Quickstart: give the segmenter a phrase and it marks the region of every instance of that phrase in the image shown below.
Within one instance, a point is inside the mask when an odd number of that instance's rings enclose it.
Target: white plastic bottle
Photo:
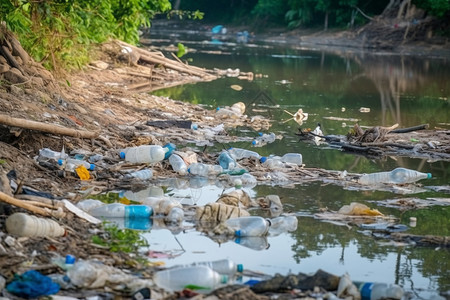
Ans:
[[[243,272],[243,265],[241,264],[237,264],[233,261],[229,259],[223,259],[219,260],[211,261],[196,262],[192,265],[204,265],[209,267],[220,274],[224,274],[230,276],[235,275],[238,271],[239,273]]]
[[[7,218],[5,223],[7,232],[18,236],[33,237],[57,237],[65,235],[65,231],[56,221],[49,219],[41,218],[23,213],[14,213]]]
[[[124,150],[124,151],[120,153],[120,157],[126,161],[132,163],[154,163],[162,161],[164,159],[165,155],[169,150],[169,147],[164,147],[157,145],[143,145],[141,146],[128,148]]]
[[[298,224],[298,220],[296,216],[279,216],[281,217],[272,218],[270,221],[271,224],[269,228],[269,235],[273,236],[281,234],[281,233],[295,231],[297,228]]]
[[[181,175],[186,175],[187,173],[187,166],[184,160],[178,155],[174,153],[169,157],[169,162],[172,167],[172,169],[176,172]]]
[[[92,209],[88,211],[92,216],[97,217],[122,218],[150,218],[153,213],[153,209],[146,205],[127,205],[120,203],[109,203],[111,204],[106,204]]]
[[[125,179],[133,179],[148,180],[152,178],[153,176],[153,170],[151,169],[143,169],[141,170],[132,172],[125,175],[124,176]]]
[[[65,167],[65,170],[72,171],[73,173],[78,166],[82,165],[88,170],[93,170],[95,169],[95,165],[83,160],[81,160],[70,158],[66,158],[68,159],[60,159],[58,160],[58,164]]]
[[[219,165],[225,170],[231,169],[235,169],[237,166],[236,162],[230,155],[227,151],[222,151],[218,158]]]
[[[208,292],[228,282],[228,276],[219,274],[219,273],[206,266],[191,266],[187,267],[172,268],[156,272],[153,277],[153,280],[156,285],[168,291],[179,291],[189,287],[195,287],[196,291],[203,292]]]
[[[302,155],[299,153],[286,153],[281,157],[281,161],[285,162],[286,163],[294,164],[298,165],[302,165]]]
[[[269,232],[270,221],[262,217],[258,216],[245,216],[247,217],[232,218],[225,221],[225,225],[235,230],[235,236],[264,236]]]
[[[229,148],[228,151],[231,157],[235,159],[235,160],[239,160],[245,158],[249,158],[253,157],[257,159],[261,159],[259,158],[261,157],[257,152],[245,149],[237,148]]]
[[[223,172],[223,168],[219,165],[215,165],[200,163],[193,163],[189,165],[188,172],[193,175],[203,176],[205,177],[211,175],[215,175],[219,174]]]
[[[359,179],[359,183],[367,185],[372,185],[382,183],[401,184],[408,183],[412,183],[422,179],[428,179],[432,177],[431,173],[424,173],[404,168],[397,168],[389,172],[380,172],[362,175]]]
[[[403,289],[399,285],[393,284],[380,283],[362,282],[355,282],[355,285],[359,288],[361,295],[361,300],[370,300],[393,299],[398,299],[398,300],[402,299],[404,293]]]

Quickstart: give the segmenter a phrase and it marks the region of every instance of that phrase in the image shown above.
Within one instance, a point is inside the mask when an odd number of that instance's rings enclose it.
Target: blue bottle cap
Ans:
[[[220,110],[220,107],[218,107],[217,106],[216,111]]]
[[[75,256],[74,256],[70,254],[68,254],[67,256],[66,254],[65,260],[65,264],[74,264],[75,260],[76,260]]]
[[[121,159],[125,159],[125,152],[120,152],[119,155]]]
[[[267,161],[268,158],[266,157],[261,157],[260,160],[261,163],[265,163],[263,162]]]
[[[256,145],[257,141],[255,140],[253,140],[252,143],[252,145]]]
[[[431,173],[427,173],[427,179],[428,179],[432,178],[432,174]]]
[[[243,269],[243,264],[237,264],[237,272],[243,272],[244,268]]]
[[[94,164],[90,164],[89,170],[91,170],[91,171],[95,169],[95,165]]]
[[[165,153],[164,159],[168,159],[176,148],[176,145],[172,143],[168,143],[162,147],[167,149],[169,150]]]
[[[198,129],[198,125],[193,123],[191,127],[193,130],[197,130]]]
[[[57,161],[58,165],[62,166],[64,162],[64,160],[62,159],[60,159]]]
[[[235,236],[236,236],[240,237],[242,233],[241,230],[236,230],[235,232]]]
[[[263,133],[262,132],[258,132],[259,137],[260,136],[263,136]]]

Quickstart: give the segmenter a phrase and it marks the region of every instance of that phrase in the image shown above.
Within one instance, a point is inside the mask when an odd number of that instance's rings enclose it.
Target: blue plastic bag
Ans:
[[[21,275],[16,275],[13,281],[7,285],[7,291],[15,295],[19,296],[23,298],[37,298],[41,296],[55,294],[59,292],[60,288],[59,284],[53,282],[50,277],[43,275],[37,271],[33,270],[29,270]]]

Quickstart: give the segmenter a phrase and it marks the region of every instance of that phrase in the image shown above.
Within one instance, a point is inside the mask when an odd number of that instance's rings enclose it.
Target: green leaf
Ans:
[[[186,49],[184,45],[180,43],[178,43],[178,48],[177,57],[179,57],[179,58],[185,55],[186,53]]]

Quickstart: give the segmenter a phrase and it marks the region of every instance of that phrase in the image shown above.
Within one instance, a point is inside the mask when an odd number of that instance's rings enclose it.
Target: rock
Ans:
[[[11,68],[11,69],[3,73],[4,79],[9,82],[13,84],[22,83],[26,82],[28,79],[24,76],[22,74],[19,70],[15,68]]]
[[[104,70],[108,68],[109,66],[109,64],[105,62],[101,61],[94,61],[90,63],[90,65],[96,68]]]

